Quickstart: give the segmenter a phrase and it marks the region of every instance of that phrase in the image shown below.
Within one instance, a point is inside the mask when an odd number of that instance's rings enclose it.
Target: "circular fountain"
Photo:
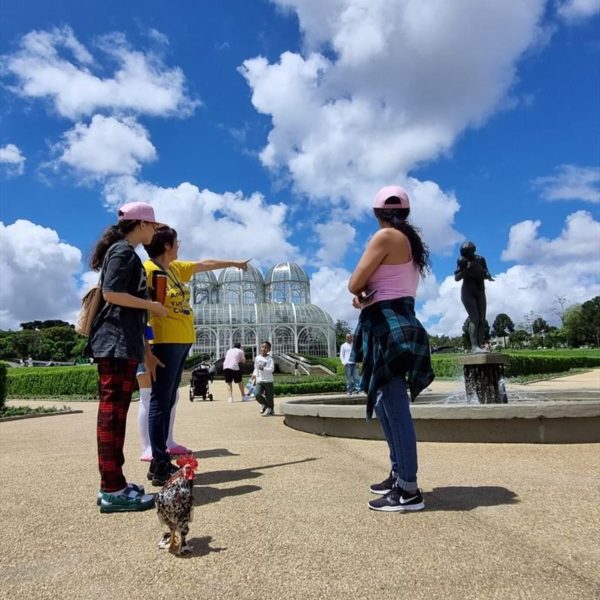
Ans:
[[[516,443],[581,443],[600,442],[600,389],[591,390],[553,391],[522,394],[513,394],[509,391],[510,403],[481,404],[470,400],[466,393],[447,394],[423,393],[410,408],[419,441],[438,442]],[[365,417],[366,396],[329,395],[325,397],[291,399],[282,403],[281,408],[286,425],[298,430],[321,435],[366,439],[385,439],[376,418],[367,421]]]

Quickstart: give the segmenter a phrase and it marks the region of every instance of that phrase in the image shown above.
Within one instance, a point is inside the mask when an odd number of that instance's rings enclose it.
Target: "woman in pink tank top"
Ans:
[[[362,310],[354,337],[353,358],[363,364],[361,387],[367,392],[367,419],[375,411],[389,446],[391,469],[389,477],[370,486],[370,491],[381,496],[367,504],[371,510],[393,512],[418,511],[425,507],[422,494],[417,484],[417,451],[416,436],[409,406],[408,389],[413,400],[433,379],[427,333],[415,315],[414,305],[419,278],[429,270],[429,253],[418,232],[406,220],[410,211],[408,193],[398,186],[386,186],[378,192],[373,203],[374,212],[379,224],[379,229],[369,242],[349,281],[349,290],[354,295],[353,305]]]

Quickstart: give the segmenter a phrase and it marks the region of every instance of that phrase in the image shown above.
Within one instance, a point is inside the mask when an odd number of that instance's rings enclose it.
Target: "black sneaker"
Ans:
[[[380,483],[372,484],[370,487],[370,491],[375,494],[384,495],[390,492],[393,486],[396,481],[396,477],[392,474],[394,473],[390,471],[390,475],[385,480]]]
[[[373,500],[368,503],[370,509],[379,511],[394,512],[421,511],[425,508],[421,491],[419,488],[414,492],[407,492],[395,484],[391,491],[380,498]]]
[[[267,409],[267,406],[265,405],[263,405],[260,411],[260,414],[263,415]]]
[[[179,467],[170,462],[155,463],[153,460],[147,474],[147,479],[151,481],[154,486],[163,486],[166,481],[170,478],[172,474],[179,470]]]

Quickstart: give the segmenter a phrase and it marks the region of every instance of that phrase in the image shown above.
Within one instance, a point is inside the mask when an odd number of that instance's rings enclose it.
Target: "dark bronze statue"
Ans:
[[[488,270],[485,259],[481,256],[475,254],[477,248],[471,241],[466,241],[461,245],[460,252],[461,256],[457,259],[457,268],[454,273],[456,282],[462,280],[461,299],[469,317],[469,335],[472,352],[482,352],[486,314],[485,280],[494,281]]]

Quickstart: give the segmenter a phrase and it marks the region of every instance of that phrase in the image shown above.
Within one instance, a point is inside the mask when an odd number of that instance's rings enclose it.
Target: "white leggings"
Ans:
[[[149,406],[150,402],[151,388],[140,388],[140,397],[138,413],[138,422],[140,438],[142,450],[142,454],[146,454],[151,455],[151,447],[148,424]],[[177,404],[179,400],[179,391],[177,391],[176,400],[171,410],[169,428],[167,442],[167,448],[171,448],[177,445],[173,439],[173,435],[175,416]]]

